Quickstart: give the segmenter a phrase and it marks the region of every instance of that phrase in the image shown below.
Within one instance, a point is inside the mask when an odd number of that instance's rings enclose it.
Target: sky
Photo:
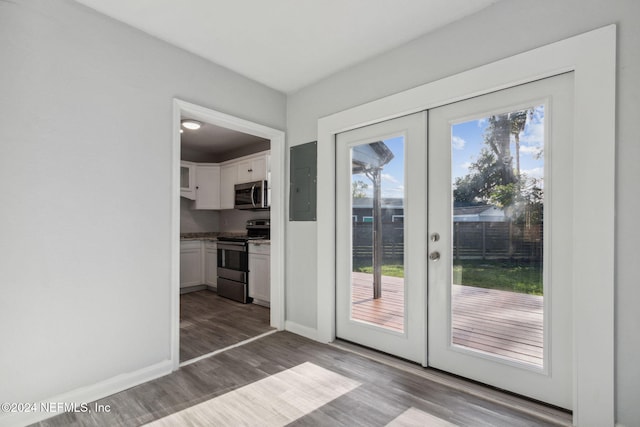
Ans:
[[[488,124],[487,116],[452,125],[451,151],[452,155],[452,181],[469,173],[469,167],[478,157],[480,150],[486,146],[483,141],[483,136]],[[520,135],[520,162],[521,172],[532,178],[543,178],[544,170],[544,159],[542,153],[544,145],[544,105],[533,107],[533,115],[528,117],[524,130]],[[404,196],[404,186],[405,144],[404,137],[400,136],[383,141],[394,154],[394,158],[385,166],[382,172],[382,197],[388,197],[399,198]],[[372,197],[372,183],[366,176],[359,174],[352,176],[352,182],[361,181],[366,183],[370,186],[365,192],[368,197]],[[515,141],[512,135],[511,145],[511,153],[515,156]],[[515,168],[516,163],[514,158],[513,164]]]

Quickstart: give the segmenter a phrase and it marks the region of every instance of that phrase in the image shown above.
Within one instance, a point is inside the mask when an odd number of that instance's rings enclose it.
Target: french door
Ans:
[[[565,74],[339,134],[336,141],[337,191],[337,244],[336,335],[341,338],[565,408],[572,409],[572,256],[568,250],[572,237],[573,75]]]
[[[336,141],[337,207],[337,276],[336,321],[337,333],[340,338],[355,342],[420,363],[425,365],[426,274],[424,236],[426,232],[424,211],[426,204],[426,144],[425,113],[419,113],[339,134]]]
[[[429,239],[428,308],[428,361],[431,366],[569,409],[572,405],[572,255],[569,250],[572,241],[573,139],[573,75],[565,74],[430,110],[429,115]]]

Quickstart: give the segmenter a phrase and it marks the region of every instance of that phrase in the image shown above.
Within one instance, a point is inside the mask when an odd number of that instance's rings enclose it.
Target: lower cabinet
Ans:
[[[248,260],[249,266],[249,296],[254,298],[254,303],[266,305],[270,304],[270,246],[266,244],[257,245],[250,243]]]
[[[204,283],[209,286],[217,288],[217,246],[216,242],[204,241]]]
[[[186,240],[180,242],[180,287],[183,288],[193,286],[201,285],[203,282],[202,278],[203,274],[202,263],[202,242],[199,240]]]

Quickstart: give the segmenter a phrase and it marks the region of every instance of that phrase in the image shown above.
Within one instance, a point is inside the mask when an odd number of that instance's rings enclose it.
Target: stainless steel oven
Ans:
[[[217,256],[218,260],[217,269],[217,292],[220,296],[244,303],[251,303],[253,298],[249,297],[248,282],[249,271],[248,266],[248,242],[257,239],[270,239],[270,219],[257,219],[247,221],[246,226],[247,234],[242,236],[224,236],[218,237],[217,250]]]
[[[235,240],[220,238],[217,244],[217,255],[218,259],[217,276],[217,291],[218,295],[244,303],[250,303],[251,299],[248,295],[248,245],[246,240],[239,239]]]

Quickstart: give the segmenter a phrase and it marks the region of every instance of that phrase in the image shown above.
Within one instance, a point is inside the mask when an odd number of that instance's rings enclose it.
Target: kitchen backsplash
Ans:
[[[185,198],[181,197],[180,200],[180,233],[186,233],[209,232],[215,232],[220,231],[220,211],[202,210],[194,210],[190,208],[193,202]]]
[[[270,211],[258,211],[236,210],[224,210],[220,211],[219,226],[219,231],[230,232],[242,232],[246,230],[246,221],[252,219],[266,219],[270,218]]]

